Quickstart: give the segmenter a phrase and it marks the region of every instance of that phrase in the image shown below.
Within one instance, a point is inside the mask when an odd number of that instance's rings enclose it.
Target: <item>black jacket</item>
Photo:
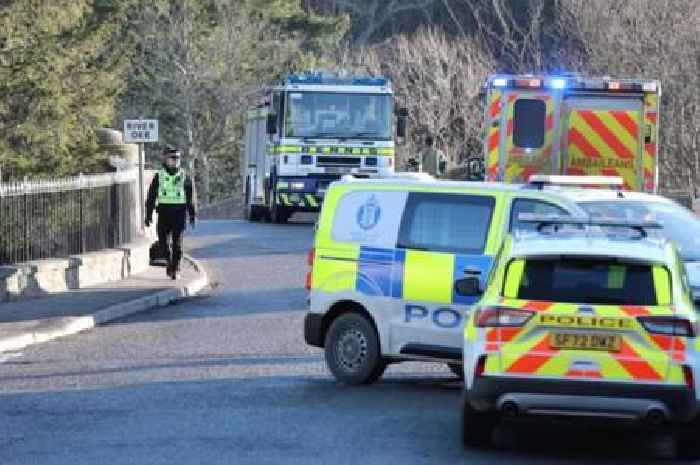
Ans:
[[[183,220],[186,213],[191,221],[196,217],[196,206],[194,180],[188,175],[186,175],[184,186],[186,200],[185,204],[170,204],[156,205],[158,194],[159,180],[158,173],[156,173],[149,187],[146,202],[146,219],[151,219],[154,209],[157,209],[159,216],[178,217],[181,215]]]

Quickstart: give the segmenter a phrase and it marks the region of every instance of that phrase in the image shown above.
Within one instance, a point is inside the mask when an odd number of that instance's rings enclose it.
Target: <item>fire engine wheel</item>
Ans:
[[[279,205],[276,201],[276,196],[275,191],[271,189],[268,196],[269,202],[268,213],[270,222],[275,223],[286,223],[291,215],[291,212],[286,208]]]
[[[246,220],[253,222],[261,221],[262,216],[259,206],[252,205],[248,183],[246,183],[245,200],[245,216]]]
[[[353,385],[371,384],[380,378],[386,369],[386,363],[381,356],[378,335],[372,324],[363,316],[356,313],[347,313],[335,319],[328,330],[325,340],[325,357],[328,368],[336,379],[344,384]]]
[[[491,412],[480,412],[473,408],[465,396],[463,396],[462,423],[462,437],[464,446],[484,448],[490,446],[493,432],[497,424],[497,418],[495,414]]]

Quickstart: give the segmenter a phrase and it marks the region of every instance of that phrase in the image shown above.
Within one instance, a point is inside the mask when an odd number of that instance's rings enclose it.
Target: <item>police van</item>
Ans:
[[[423,176],[405,176],[392,179],[347,179],[331,184],[318,221],[314,247],[308,257],[311,268],[305,284],[310,293],[310,308],[305,318],[305,339],[308,344],[324,348],[327,365],[337,380],[349,384],[371,383],[380,377],[389,363],[410,360],[434,361],[448,364],[456,374],[461,374],[464,321],[483,290],[496,253],[510,231],[533,227],[518,220],[520,212],[547,215],[584,215],[583,210],[572,201],[553,193],[514,185],[449,181],[439,181]]]

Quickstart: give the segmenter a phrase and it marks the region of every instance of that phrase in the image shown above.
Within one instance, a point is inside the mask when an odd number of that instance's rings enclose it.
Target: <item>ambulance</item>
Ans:
[[[520,221],[538,225],[535,229],[506,238],[496,257],[484,292],[465,323],[464,362],[465,380],[462,410],[462,437],[466,446],[487,446],[498,422],[504,418],[565,417],[570,419],[619,421],[661,430],[676,434],[678,454],[685,458],[700,459],[698,440],[700,403],[697,386],[700,364],[697,322],[687,275],[676,247],[666,239],[651,236],[649,231],[662,227],[657,223],[648,223],[520,215]]]
[[[608,77],[589,77],[578,75],[549,76],[545,75],[499,75],[490,76],[485,83],[485,119],[486,131],[484,143],[485,180],[513,183],[528,181],[532,174],[619,176],[624,179],[624,189],[656,193],[658,185],[658,149],[660,85],[658,81],[645,79],[616,79]]]
[[[461,377],[462,367],[463,326],[491,274],[494,257],[509,232],[533,227],[519,222],[518,215],[524,213],[559,215],[586,215],[574,201],[549,192],[508,184],[447,181],[439,181],[418,172],[415,176],[407,174],[385,179],[345,178],[330,185],[319,217],[314,245],[308,256],[310,268],[305,282],[310,296],[310,307],[305,319],[304,335],[307,343],[324,349],[327,366],[336,379],[347,384],[364,384],[373,382],[381,376],[388,364],[409,360],[432,361],[446,364]],[[465,288],[475,280],[479,283],[476,289]]]

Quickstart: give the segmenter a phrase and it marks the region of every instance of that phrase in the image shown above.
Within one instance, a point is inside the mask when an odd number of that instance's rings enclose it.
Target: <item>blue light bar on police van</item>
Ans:
[[[508,84],[508,80],[504,78],[497,78],[493,79],[493,86],[496,87],[506,87]]]

